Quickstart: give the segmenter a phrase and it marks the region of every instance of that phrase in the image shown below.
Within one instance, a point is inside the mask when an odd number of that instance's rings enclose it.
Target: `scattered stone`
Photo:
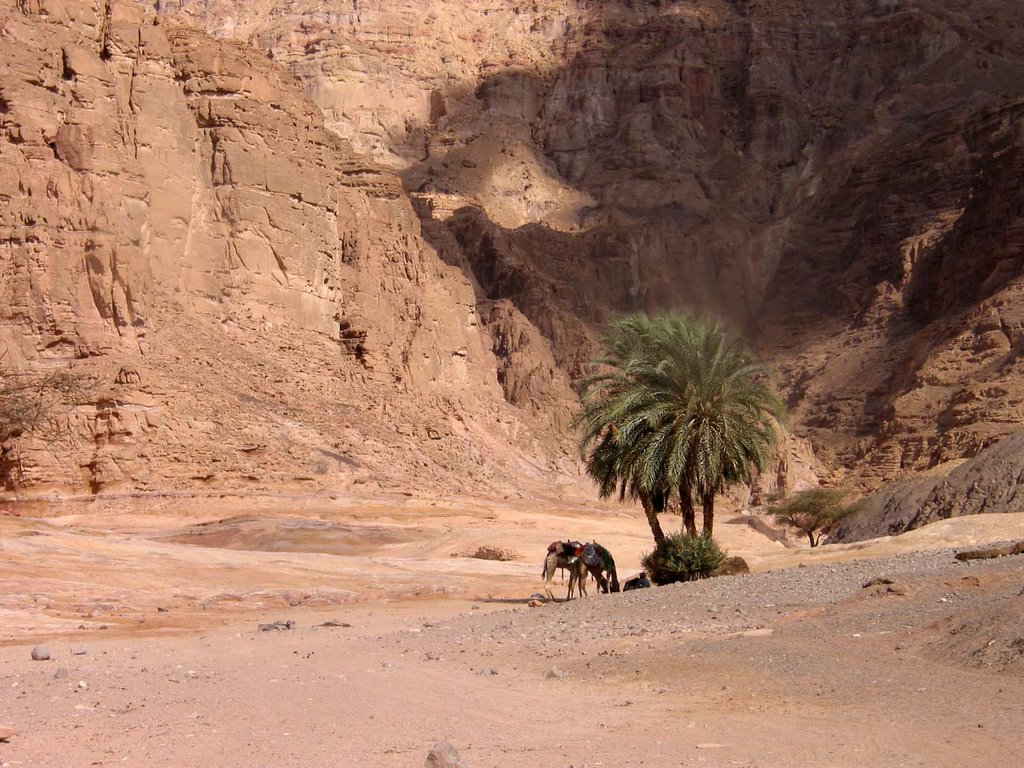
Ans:
[[[80,680],[77,685],[78,689],[84,690],[88,688],[88,685],[86,681],[82,680]]]
[[[553,667],[545,674],[546,678],[551,679],[564,679],[568,677],[568,673],[561,669],[557,667]]]
[[[484,560],[499,561],[506,562],[520,559],[520,555],[514,551],[493,545],[484,545],[479,547],[471,553],[461,555],[453,552],[453,557],[465,557]]]
[[[67,679],[69,676],[69,669],[65,667],[59,667],[54,674],[54,679]]]
[[[0,726],[0,742],[6,742],[10,740],[17,732],[13,727],[7,726]]]
[[[750,570],[749,566],[743,558],[738,556],[730,556],[725,559],[719,569],[718,575],[725,576],[745,574],[749,574]]]
[[[36,661],[49,660],[51,657],[48,647],[44,645],[36,645],[31,652],[31,658]]]
[[[493,667],[483,669],[479,670],[477,674],[487,676],[497,676],[499,673],[498,669]]]
[[[869,588],[874,586],[885,585],[890,585],[894,583],[893,580],[886,577],[874,577],[863,584],[861,588]]]
[[[461,759],[457,750],[450,742],[442,741],[437,744],[429,751],[424,764],[425,768],[467,768]]]
[[[351,628],[353,625],[347,622],[336,620],[329,620],[315,626],[320,627],[330,627]]]
[[[164,613],[169,612],[169,608],[162,606],[158,606],[157,608],[157,612],[160,613]]]
[[[290,630],[294,629],[296,625],[293,620],[279,620],[272,623],[263,623],[259,624],[259,631],[267,631]]]
[[[1024,541],[1019,541],[1012,544],[1008,544],[1000,546],[957,552],[954,557],[960,562],[976,559],[989,559],[1020,554],[1024,554]]]
[[[545,603],[540,600],[535,599],[531,599],[528,603],[528,607],[533,608],[541,607]]]
[[[82,644],[78,644],[71,647],[70,651],[72,655],[87,655],[88,651],[86,646]]]

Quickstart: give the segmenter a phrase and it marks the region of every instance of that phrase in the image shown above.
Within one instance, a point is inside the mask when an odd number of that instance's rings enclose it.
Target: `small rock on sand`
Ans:
[[[295,622],[292,620],[283,621],[279,620],[272,623],[263,623],[259,624],[259,630],[262,631],[291,630],[295,628]]]
[[[452,744],[446,741],[442,741],[433,747],[428,754],[424,764],[426,768],[467,768],[461,760],[458,752]]]
[[[31,652],[31,658],[36,661],[47,660],[51,659],[49,648],[44,645],[36,645]]]

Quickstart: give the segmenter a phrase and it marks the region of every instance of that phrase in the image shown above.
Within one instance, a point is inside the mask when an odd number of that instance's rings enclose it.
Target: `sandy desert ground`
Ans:
[[[1024,555],[959,564],[952,550],[1024,538],[1024,515],[990,515],[944,522],[901,537],[811,550],[774,541],[735,515],[720,514],[717,533],[725,548],[749,561],[753,574],[648,590],[530,606],[547,543],[562,536],[598,540],[614,551],[622,578],[635,574],[650,541],[647,525],[635,509],[582,503],[380,498],[359,503],[285,496],[277,499],[113,499],[31,518],[38,509],[0,516],[0,725],[16,731],[0,748],[0,766],[422,766],[429,749],[443,739],[455,744],[467,768],[518,766],[597,768],[684,766],[783,768],[859,768],[863,766],[980,766],[1024,764]],[[517,559],[500,561],[466,557],[485,544],[499,547]],[[293,629],[260,631],[260,623],[294,621]],[[51,658],[36,662],[30,652],[44,644]]]

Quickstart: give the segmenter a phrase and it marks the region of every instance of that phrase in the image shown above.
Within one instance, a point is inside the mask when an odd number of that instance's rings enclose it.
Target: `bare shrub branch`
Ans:
[[[45,373],[16,373],[1,365],[6,354],[0,357],[0,445],[17,437],[42,431],[57,413],[66,408],[84,402],[89,391],[95,383],[92,379],[69,371],[53,371]]]

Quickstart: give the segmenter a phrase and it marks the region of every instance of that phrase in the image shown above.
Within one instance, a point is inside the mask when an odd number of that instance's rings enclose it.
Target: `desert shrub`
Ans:
[[[56,371],[44,374],[18,374],[4,368],[0,356],[0,446],[20,435],[40,432],[60,409],[83,399],[92,381],[67,371]]]
[[[642,564],[652,582],[659,585],[707,578],[716,574],[726,559],[726,554],[712,537],[707,537],[702,534],[694,536],[682,531],[670,536],[652,552],[643,557]]]

